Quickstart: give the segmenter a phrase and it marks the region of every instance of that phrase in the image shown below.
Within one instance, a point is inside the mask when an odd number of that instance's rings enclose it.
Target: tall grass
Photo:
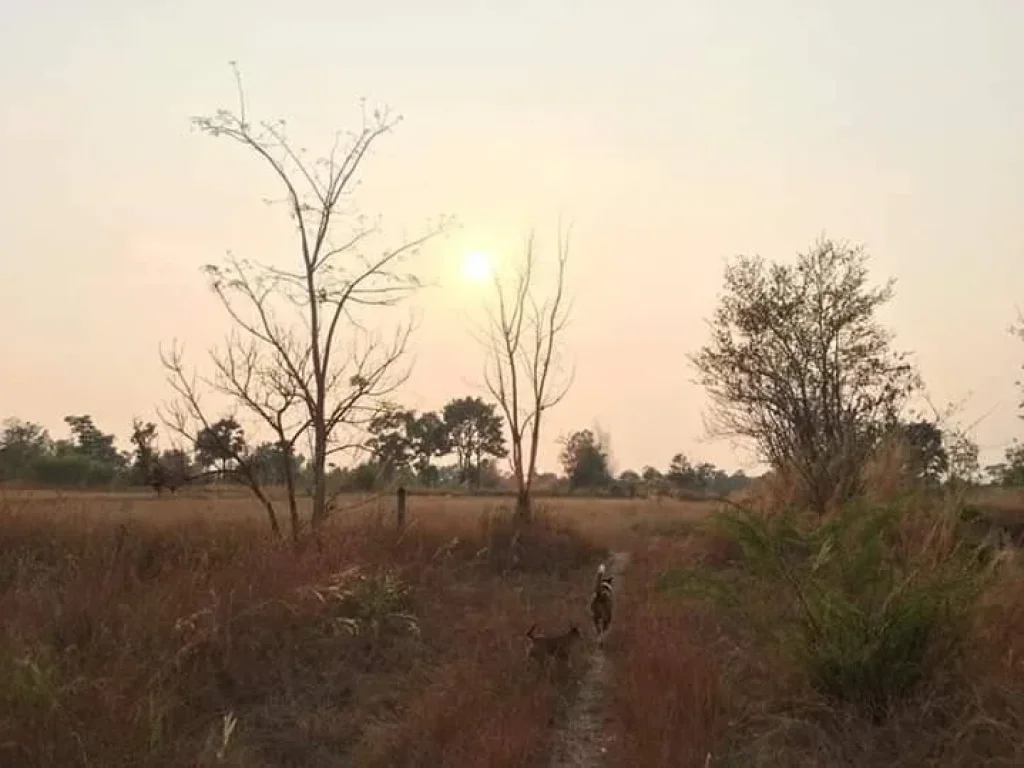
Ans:
[[[163,525],[6,509],[0,515],[0,764],[26,766],[127,765],[348,765],[359,755],[369,764],[415,764],[413,747],[430,743],[438,765],[530,764],[544,748],[547,725],[560,693],[555,689],[510,685],[523,666],[523,633],[532,621],[556,622],[583,601],[590,569],[601,552],[570,529],[544,519],[516,538],[508,521],[421,511],[404,531],[395,530],[390,518],[371,515],[330,529],[322,552],[297,553],[244,522],[194,521]]]
[[[886,499],[860,500],[824,518],[787,510],[757,511],[731,505],[711,515],[704,527],[661,538],[640,557],[647,585],[638,591],[622,632],[624,665],[618,670],[618,712],[624,723],[615,764],[698,765],[705,749],[712,754],[712,765],[774,766],[863,765],[938,766],[1021,765],[1024,757],[1024,570],[1012,549],[985,553],[962,519],[960,500],[904,489]]]
[[[718,531],[737,542],[744,552],[744,567],[731,583],[734,589],[745,577],[771,588],[782,605],[767,629],[804,669],[816,690],[845,704],[851,704],[878,722],[886,717],[892,705],[908,695],[939,666],[949,664],[962,651],[971,607],[981,588],[982,573],[975,552],[956,535],[956,519],[947,510],[918,506],[913,501],[902,504],[850,504],[820,525],[792,513],[764,517],[739,508],[721,512],[713,519]]]

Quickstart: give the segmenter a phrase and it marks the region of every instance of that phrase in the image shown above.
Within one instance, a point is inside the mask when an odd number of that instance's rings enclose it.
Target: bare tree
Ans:
[[[921,382],[905,355],[892,349],[891,334],[876,321],[876,311],[894,295],[892,281],[880,287],[869,286],[865,252],[823,239],[793,265],[768,264],[758,257],[739,257],[726,268],[724,294],[710,324],[711,340],[691,359],[710,398],[709,430],[713,435],[748,439],[774,468],[796,472],[811,506],[822,513],[832,504],[858,492],[862,467],[881,435],[895,423],[900,411]]]
[[[403,365],[412,326],[402,323],[390,339],[368,329],[360,316],[370,310],[397,305],[420,285],[414,275],[401,271],[404,261],[444,228],[444,221],[419,237],[394,245],[372,246],[381,228],[352,213],[350,195],[372,146],[399,123],[386,109],[363,115],[362,129],[352,134],[337,133],[328,156],[312,162],[288,140],[283,121],[250,123],[238,69],[233,66],[238,88],[238,113],[220,109],[214,116],[194,118],[194,126],[207,135],[229,139],[253,154],[282,188],[284,204],[295,228],[296,254],[294,266],[266,264],[229,255],[224,264],[204,267],[213,289],[236,327],[222,349],[211,353],[216,375],[203,381],[231,399],[274,435],[287,465],[297,442],[305,436],[311,449],[312,523],[315,532],[333,507],[325,486],[328,457],[361,444],[355,437],[374,414],[380,402],[408,377],[408,367]],[[172,425],[182,434],[191,434],[183,416],[193,425],[205,422],[195,390],[185,372],[179,349],[163,359],[180,401],[172,413]],[[298,518],[294,478],[291,468],[285,470],[293,535],[298,537]]]
[[[535,236],[531,233],[527,240],[524,257],[510,289],[506,289],[499,276],[495,276],[496,307],[489,308],[487,330],[484,337],[487,354],[484,373],[486,386],[501,407],[509,426],[511,447],[510,460],[517,487],[516,514],[528,521],[532,515],[531,494],[544,413],[563,399],[571,386],[573,375],[562,375],[559,343],[572,311],[565,292],[565,276],[569,253],[569,232],[559,229],[556,280],[551,297],[542,300],[537,297]]]

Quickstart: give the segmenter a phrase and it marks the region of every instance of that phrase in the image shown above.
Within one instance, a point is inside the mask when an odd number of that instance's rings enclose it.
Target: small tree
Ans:
[[[912,473],[917,477],[933,484],[938,483],[946,474],[950,467],[950,458],[945,446],[943,430],[935,423],[924,419],[900,424],[897,433],[911,450]]]
[[[295,231],[294,263],[269,265],[229,256],[225,264],[205,267],[210,283],[237,330],[213,357],[217,376],[203,381],[235,401],[261,428],[271,430],[289,468],[296,443],[305,436],[311,448],[312,524],[315,530],[327,518],[331,505],[326,482],[328,457],[361,445],[355,437],[374,415],[380,402],[408,377],[403,364],[411,327],[403,324],[388,340],[367,328],[365,313],[396,305],[419,285],[415,277],[402,269],[403,262],[443,227],[397,245],[372,242],[380,227],[352,214],[351,193],[373,146],[399,122],[387,110],[375,110],[354,135],[336,134],[330,152],[320,160],[311,160],[287,138],[284,121],[253,123],[248,114],[237,69],[239,111],[220,110],[212,116],[194,119],[195,128],[208,135],[228,139],[253,155],[278,184]],[[162,357],[178,399],[166,419],[177,432],[192,439],[209,422],[202,412],[195,379],[185,373],[180,347]],[[299,537],[294,478],[289,471],[286,480],[294,537]]]
[[[1005,487],[1024,487],[1024,443],[1015,442],[1005,450],[1005,461],[987,467],[987,472],[992,478],[994,482]]]
[[[696,483],[696,476],[695,469],[684,454],[678,453],[672,457],[668,471],[664,478],[678,490],[692,489]]]
[[[593,489],[606,487],[612,480],[608,465],[608,455],[606,449],[592,430],[584,429],[573,433],[563,440],[563,449],[560,456],[561,463],[570,485],[570,489],[587,488]]]
[[[72,440],[75,452],[98,465],[108,468],[113,471],[121,470],[126,465],[126,459],[117,449],[114,444],[116,437],[112,434],[106,434],[96,427],[90,415],[71,415],[65,417],[64,421],[68,424],[72,434]]]
[[[53,441],[45,428],[40,425],[11,418],[4,421],[0,437],[0,479],[26,479],[34,475],[37,465],[53,452]]]
[[[380,468],[384,479],[390,481],[410,468],[412,456],[412,445],[407,430],[410,421],[415,419],[415,414],[396,405],[387,404],[370,420],[367,429],[370,436],[365,445]]]
[[[741,257],[728,264],[725,274],[725,293],[711,321],[711,340],[691,359],[712,402],[707,421],[711,435],[748,439],[775,469],[794,471],[812,508],[823,513],[830,503],[842,501],[859,491],[862,467],[883,433],[893,424],[919,379],[904,355],[893,351],[890,334],[876,321],[876,311],[893,296],[893,281],[877,288],[868,284],[867,257],[864,251],[823,239],[792,265],[768,264],[759,257]]]
[[[498,402],[507,420],[511,441],[511,466],[517,489],[516,513],[525,521],[532,518],[531,492],[536,473],[536,465],[544,413],[562,400],[568,392],[573,376],[563,376],[560,361],[562,336],[569,320],[571,307],[565,292],[565,278],[569,252],[569,235],[559,232],[556,279],[549,299],[539,299],[536,281],[536,259],[533,234],[528,238],[524,258],[508,292],[500,276],[495,276],[496,307],[489,311],[486,344],[485,383],[490,393]]]
[[[439,477],[438,469],[432,463],[433,459],[441,457],[451,452],[452,448],[448,428],[442,417],[431,410],[411,419],[406,428],[409,439],[413,465],[421,483],[428,486],[437,484]]]
[[[233,467],[237,468],[244,464],[247,448],[244,430],[234,417],[225,417],[201,429],[195,439],[197,463],[205,470],[218,466],[222,475],[226,476]]]
[[[171,448],[163,451],[157,464],[159,475],[153,481],[159,494],[164,487],[173,492],[179,487],[189,482],[192,471],[192,466],[188,454],[180,448]]]
[[[627,469],[619,475],[618,482],[623,488],[628,497],[633,498],[637,496],[641,483],[641,477],[636,471]]]
[[[496,405],[484,402],[481,398],[465,397],[451,401],[443,407],[442,416],[447,444],[456,455],[462,481],[473,487],[480,487],[480,474],[485,457],[501,458],[508,454],[504,434],[502,417],[496,413]]]
[[[136,417],[133,421],[130,441],[133,446],[133,468],[135,481],[141,484],[146,484],[152,481],[158,465],[158,455],[156,446],[157,436],[157,425],[151,422],[144,423]]]

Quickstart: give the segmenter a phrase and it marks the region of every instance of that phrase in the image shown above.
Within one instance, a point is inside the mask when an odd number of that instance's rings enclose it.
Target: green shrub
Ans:
[[[753,596],[763,604],[766,591],[778,599],[777,609],[765,617],[763,611],[746,611],[745,617],[757,619],[804,670],[818,692],[854,706],[877,722],[885,718],[894,703],[909,695],[940,666],[954,659],[961,649],[969,610],[983,576],[972,550],[956,536],[956,515],[922,508],[852,504],[834,517],[822,522],[790,513],[767,519],[740,508],[718,513],[712,522],[718,533],[736,542],[744,552],[739,568],[714,574],[710,585],[704,578],[703,591],[733,609],[744,607],[743,595]],[[662,587],[692,589],[696,581],[677,574],[663,577]]]

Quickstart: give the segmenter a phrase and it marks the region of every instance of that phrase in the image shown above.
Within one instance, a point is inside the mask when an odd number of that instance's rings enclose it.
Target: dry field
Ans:
[[[0,491],[0,764],[25,766],[190,765],[285,766],[546,766],[555,724],[575,694],[583,656],[568,677],[543,678],[526,662],[524,632],[534,623],[553,633],[576,621],[592,647],[586,607],[595,567],[614,550],[632,554],[606,650],[613,672],[606,707],[606,766],[704,766],[709,753],[715,766],[1024,765],[1024,576],[1012,555],[995,556],[966,612],[914,639],[925,657],[941,646],[947,655],[880,719],[822,690],[820,670],[791,648],[801,626],[791,593],[768,572],[746,573],[749,552],[717,525],[707,525],[712,504],[626,500],[542,499],[537,522],[526,528],[511,523],[505,499],[451,496],[410,497],[409,526],[397,532],[390,499],[366,500],[331,524],[322,553],[310,547],[300,553],[267,537],[260,509],[244,492],[193,492],[157,499],[150,494]],[[892,546],[916,573],[947,573],[952,551],[934,503],[921,501],[893,533]],[[870,676],[863,658],[872,641],[828,658],[853,670],[847,693]],[[878,631],[865,614],[849,619],[858,631]],[[907,603],[903,581],[885,605]],[[679,587],[705,575],[710,582],[699,590]],[[815,570],[816,589],[834,588]],[[955,632],[957,645],[937,643]]]

